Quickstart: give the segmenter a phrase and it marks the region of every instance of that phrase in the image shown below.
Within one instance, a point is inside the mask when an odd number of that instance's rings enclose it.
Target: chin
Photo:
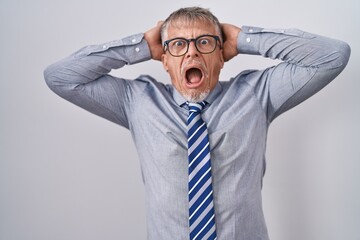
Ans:
[[[209,88],[208,90],[207,90],[200,92],[188,93],[184,93],[182,94],[185,99],[189,102],[199,102],[204,101],[209,94],[210,92]]]

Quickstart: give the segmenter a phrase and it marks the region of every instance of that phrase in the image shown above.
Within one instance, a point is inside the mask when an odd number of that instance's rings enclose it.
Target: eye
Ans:
[[[209,39],[205,38],[202,38],[198,40],[198,44],[203,45],[208,45],[209,43]]]
[[[184,40],[178,39],[179,40],[175,40],[171,42],[172,46],[172,47],[176,47],[179,48],[184,46],[185,44]]]
[[[181,41],[176,41],[175,44],[177,46],[182,46],[184,43]]]

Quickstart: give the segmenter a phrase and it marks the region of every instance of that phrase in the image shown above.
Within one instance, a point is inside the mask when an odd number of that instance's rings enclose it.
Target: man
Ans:
[[[221,24],[208,10],[196,7],[180,9],[171,14],[167,19],[143,34],[139,34],[101,45],[88,46],[45,69],[45,78],[50,88],[60,96],[89,111],[127,128],[131,131],[138,153],[144,180],[147,204],[148,239],[236,239],[240,240],[269,239],[262,210],[261,194],[262,180],[265,170],[265,152],[268,127],[277,116],[313,95],[337,76],[346,66],[350,53],[350,47],[345,43],[294,29],[275,30],[244,26],[240,28],[229,24]],[[282,60],[281,64],[259,71],[255,70],[242,72],[229,81],[219,81],[219,75],[224,63],[239,54],[254,54]],[[128,64],[135,64],[149,59],[160,60],[171,78],[172,84],[166,85],[146,75],[130,80],[114,77],[107,73]]]

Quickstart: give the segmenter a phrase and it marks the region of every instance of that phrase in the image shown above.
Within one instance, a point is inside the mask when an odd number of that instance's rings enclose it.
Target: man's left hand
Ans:
[[[234,57],[238,54],[237,46],[237,42],[238,36],[241,30],[240,28],[230,24],[223,23],[221,24],[223,35],[223,53],[224,61],[228,61]]]

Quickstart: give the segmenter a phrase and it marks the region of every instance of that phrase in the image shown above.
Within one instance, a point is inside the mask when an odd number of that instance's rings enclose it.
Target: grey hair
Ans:
[[[221,25],[217,17],[215,16],[207,9],[199,7],[188,7],[186,8],[181,8],[177,10],[170,14],[166,20],[164,22],[161,28],[161,35],[162,43],[167,37],[167,32],[169,25],[173,24],[178,21],[183,21],[189,23],[193,22],[200,21],[208,22],[214,24],[216,30],[220,36],[222,40],[222,36]]]

